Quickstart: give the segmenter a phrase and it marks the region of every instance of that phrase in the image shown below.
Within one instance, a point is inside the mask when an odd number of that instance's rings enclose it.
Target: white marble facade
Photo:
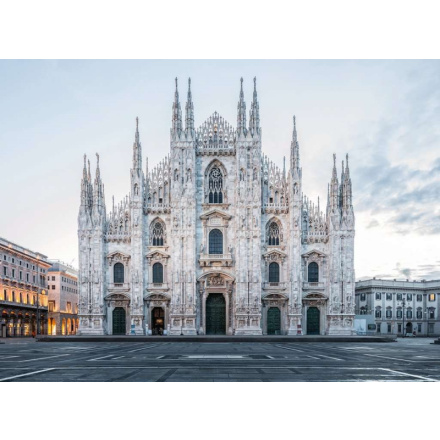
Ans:
[[[296,126],[294,117],[289,167],[280,169],[263,152],[255,78],[248,124],[242,84],[237,111],[237,126],[233,127],[215,112],[196,130],[194,123],[194,108],[189,80],[184,123],[176,84],[172,115],[170,154],[152,170],[143,171],[141,146],[137,121],[133,155],[130,194],[107,214],[98,160],[94,183],[85,156],[81,192],[81,204],[78,218],[80,303],[79,308],[79,335],[129,334],[159,334],[180,335],[211,334],[244,335],[279,334],[315,334],[352,335],[354,314],[354,219],[351,182],[347,159],[338,180],[335,155],[325,212],[303,195]]]

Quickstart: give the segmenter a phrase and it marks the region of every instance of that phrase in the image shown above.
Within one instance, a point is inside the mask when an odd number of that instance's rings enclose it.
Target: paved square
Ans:
[[[353,382],[368,381],[440,381],[440,346],[431,344],[433,339],[410,339],[387,343],[323,343],[303,342],[299,343],[237,342],[218,343],[184,342],[169,342],[165,340],[156,343],[140,342],[125,343],[105,342],[45,343],[32,340],[10,341],[0,345],[0,381],[44,382],[67,381],[102,382],[106,381],[159,382],[215,381],[230,382],[284,382],[349,381]]]

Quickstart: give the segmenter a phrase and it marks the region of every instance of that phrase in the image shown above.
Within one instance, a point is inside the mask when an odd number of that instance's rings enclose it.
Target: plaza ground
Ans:
[[[186,341],[178,342],[108,342],[104,341],[90,342],[37,342],[32,339],[11,339],[0,345],[0,382],[19,381],[23,382],[84,381],[180,382],[193,381],[263,382],[370,381],[440,381],[440,345],[433,345],[434,338],[409,338],[387,343],[301,342],[209,342]]]

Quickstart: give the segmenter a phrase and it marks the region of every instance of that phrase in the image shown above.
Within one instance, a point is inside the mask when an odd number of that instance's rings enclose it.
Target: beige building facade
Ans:
[[[48,335],[75,335],[78,327],[78,285],[77,270],[70,266],[59,261],[51,261],[52,265],[48,272],[47,278],[48,300]]]
[[[9,337],[29,337],[35,334],[47,334],[48,298],[46,286],[48,270],[51,266],[45,255],[23,247],[3,238],[0,238],[0,338]]]

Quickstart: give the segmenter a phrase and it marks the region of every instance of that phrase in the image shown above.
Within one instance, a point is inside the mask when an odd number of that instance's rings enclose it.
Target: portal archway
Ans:
[[[267,316],[267,334],[270,335],[280,335],[281,333],[281,313],[279,308],[277,307],[271,307],[268,309]]]
[[[115,335],[125,335],[126,333],[126,313],[124,308],[120,307],[116,307],[113,311],[112,316],[113,325],[112,326],[112,334]]]
[[[319,335],[320,333],[320,313],[318,308],[316,307],[309,307],[307,311],[307,335]]]
[[[210,293],[206,301],[206,335],[226,335],[226,302],[224,296],[220,293]]]
[[[151,316],[152,335],[162,335],[164,331],[165,327],[165,313],[163,308],[161,307],[155,307],[152,309]]]

